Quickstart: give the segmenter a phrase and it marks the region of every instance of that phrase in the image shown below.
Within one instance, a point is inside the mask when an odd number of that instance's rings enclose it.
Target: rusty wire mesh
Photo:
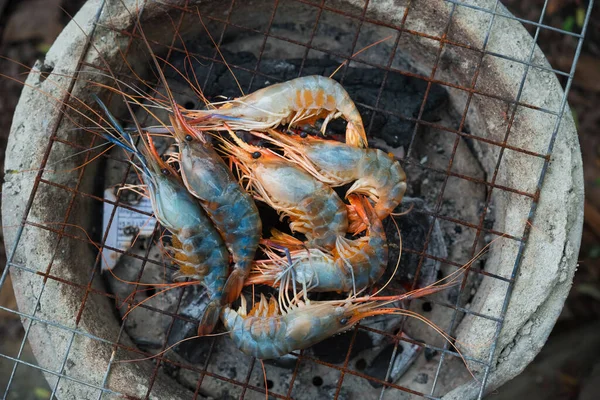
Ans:
[[[364,120],[368,133],[372,129],[375,112],[394,115],[415,124],[403,164],[430,170],[445,176],[441,191],[437,198],[435,210],[426,213],[434,219],[445,220],[477,231],[470,255],[476,255],[478,242],[484,234],[502,236],[519,244],[511,277],[504,277],[481,270],[473,271],[508,283],[501,314],[497,316],[478,314],[460,306],[459,302],[442,305],[454,309],[451,326],[443,327],[451,332],[455,327],[459,313],[471,314],[497,323],[488,359],[468,359],[485,367],[480,384],[479,399],[483,396],[495,348],[529,234],[556,137],[566,104],[566,97],[570,87],[593,3],[589,3],[583,28],[580,33],[569,32],[543,23],[548,0],[538,20],[532,21],[497,12],[498,0],[494,9],[486,9],[458,0],[446,0],[451,6],[450,16],[440,36],[408,29],[405,25],[411,9],[411,1],[406,7],[398,25],[387,24],[369,17],[369,0],[365,0],[361,12],[357,14],[337,7],[335,2],[325,1],[294,0],[316,9],[316,17],[307,41],[300,41],[275,34],[271,29],[280,1],[274,0],[265,29],[254,29],[231,22],[231,17],[236,7],[236,0],[224,6],[227,11],[222,17],[204,16],[206,20],[214,22],[221,26],[221,34],[215,37],[217,47],[222,42],[226,29],[231,28],[264,36],[254,69],[232,63],[228,64],[234,71],[245,73],[242,83],[247,91],[254,89],[255,77],[262,76],[277,82],[277,77],[265,75],[259,67],[269,37],[302,47],[303,57],[297,76],[301,76],[310,50],[319,51],[340,59],[362,63],[379,70],[383,78],[375,105],[357,104],[361,108],[373,111],[370,119]],[[107,387],[115,353],[119,348],[143,357],[153,355],[120,343],[124,323],[116,340],[111,341],[91,335],[79,329],[65,326],[59,322],[43,320],[36,316],[36,307],[31,314],[1,307],[5,311],[17,314],[23,319],[25,334],[19,353],[15,357],[0,354],[15,363],[3,395],[4,399],[9,398],[16,369],[20,366],[35,368],[58,378],[52,388],[52,398],[56,392],[61,379],[71,380],[99,391],[98,399],[105,395],[120,395]],[[82,316],[88,298],[91,294],[103,296],[116,300],[115,295],[91,287],[101,260],[100,251],[96,259],[95,267],[87,284],[73,282],[52,273],[53,255],[44,272],[29,270],[13,261],[13,256],[21,241],[26,239],[21,235],[25,227],[50,231],[57,235],[56,252],[63,238],[123,253],[105,244],[106,233],[100,243],[67,232],[65,227],[43,225],[28,219],[39,185],[49,185],[71,194],[71,200],[63,220],[67,224],[76,197],[81,196],[115,205],[108,224],[112,223],[117,206],[149,215],[119,201],[113,202],[79,190],[85,167],[81,169],[76,184],[64,185],[44,178],[43,171],[54,144],[59,143],[81,150],[88,148],[58,137],[57,132],[63,119],[59,119],[54,126],[33,189],[26,206],[17,238],[8,256],[8,264],[0,280],[0,290],[5,283],[7,275],[12,268],[43,276],[44,282],[38,300],[50,280],[85,291],[75,322],[76,328]],[[394,31],[393,45],[387,61],[379,64],[335,52],[315,45],[314,40],[318,32],[319,19],[324,11],[355,21],[356,29],[348,54],[356,53],[362,25],[367,23],[386,27]],[[338,398],[346,375],[378,382],[382,386],[381,397],[386,390],[399,390],[422,398],[437,399],[436,385],[446,357],[458,357],[457,353],[447,344],[442,348],[425,343],[413,341],[417,345],[441,352],[430,393],[423,393],[366,375],[349,367],[348,363],[357,330],[371,328],[356,327],[343,365],[333,365],[297,352],[298,361],[291,377],[287,393],[268,392],[271,397],[286,399],[292,397],[295,382],[301,362],[320,363],[339,372],[334,398]],[[101,386],[63,373],[73,341],[79,336],[107,343],[114,349]],[[59,370],[50,370],[22,360],[21,354],[33,323],[43,324],[61,330],[70,337]],[[555,129],[549,135],[549,144],[546,152],[536,152],[507,143],[518,106],[528,108],[556,117]],[[489,211],[492,190],[505,191],[531,199],[531,208],[522,234],[517,236],[498,231],[484,225],[486,215]],[[499,16],[517,20],[533,31],[534,43],[529,60],[523,61],[488,51],[486,47],[494,18]],[[499,142],[470,133],[464,129],[470,102],[474,94],[494,98],[507,104],[507,127],[504,140]],[[487,186],[486,202],[476,223],[460,220],[444,214],[441,209],[445,189],[450,177]],[[414,117],[399,114],[392,110],[380,108],[380,99],[390,71],[426,81],[427,87],[418,115]],[[499,57],[524,66],[524,73],[519,85],[516,98],[506,98],[482,92],[475,87],[485,56]],[[500,149],[495,171],[490,180],[483,180],[460,174],[451,170],[460,137],[485,142]],[[410,158],[412,147],[418,126],[427,125],[456,136],[456,142],[446,170],[422,164]],[[422,119],[430,88],[435,84],[469,93],[457,130]],[[505,149],[536,157],[544,162],[534,193],[498,184],[496,180]],[[538,68],[566,78],[565,90],[559,110],[548,110],[522,101],[521,96],[529,68]],[[569,71],[561,71],[532,63],[533,54],[540,31],[545,29],[576,37],[578,45]],[[392,64],[402,35],[414,35],[438,42],[439,48],[430,75],[426,76],[393,68]],[[451,46],[466,48],[478,53],[478,63],[470,84],[466,86],[440,80],[435,78],[443,48]],[[488,30],[481,49],[450,38],[448,34],[453,13],[461,6],[491,15]],[[152,375],[148,377],[147,398],[151,395],[154,382],[162,364],[167,363],[198,373],[197,389],[192,398],[197,398],[205,377],[222,380],[241,389],[240,399],[249,391],[264,393],[265,389],[251,384],[250,377],[257,364],[252,358],[245,381],[233,380],[208,370],[215,341],[220,339],[211,338],[211,349],[204,369],[176,363],[162,356],[156,358]],[[402,252],[416,254],[420,259],[415,282],[424,259],[429,257],[458,268],[461,264],[449,259],[439,259],[426,253],[433,228],[432,224],[422,249],[405,248]],[[174,36],[170,41],[160,44],[167,49],[166,58],[167,62],[173,52],[184,52]],[[193,54],[199,59],[210,63],[210,68],[223,62],[215,49],[214,54]],[[171,329],[176,319],[193,322],[184,316],[141,304],[154,312],[166,314],[172,318]],[[135,27],[130,32],[116,32],[130,39],[125,55],[130,47],[140,36]],[[192,7],[173,6],[181,16],[175,23],[180,24],[185,15],[197,11]],[[85,66],[103,71],[102,66],[85,64],[85,50],[79,61],[78,71]],[[399,342],[407,339],[396,337],[386,332],[377,332],[396,339],[395,353]],[[148,258],[149,248],[145,257],[131,256],[140,258],[144,264],[157,262]],[[348,66],[340,70],[339,81],[343,84]],[[77,73],[70,84],[69,91],[73,89],[78,77]],[[137,305],[136,300],[129,300],[129,308]],[[86,51],[95,32],[90,32]],[[88,147],[97,144],[93,137]],[[111,29],[107,25],[97,29]],[[211,78],[209,73],[203,86]],[[88,153],[85,162],[91,159]],[[179,294],[182,299],[185,289]]]

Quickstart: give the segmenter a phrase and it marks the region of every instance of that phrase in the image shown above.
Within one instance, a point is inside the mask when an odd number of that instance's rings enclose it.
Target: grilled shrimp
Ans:
[[[307,348],[329,337],[348,330],[361,320],[369,316],[391,314],[412,316],[425,321],[423,317],[410,311],[397,308],[381,308],[397,301],[424,296],[445,289],[451,285],[441,285],[422,289],[399,296],[392,296],[384,298],[368,297],[360,299],[352,298],[345,300],[319,302],[315,301],[307,302],[298,301],[285,310],[281,309],[277,301],[272,297],[268,302],[262,293],[260,299],[248,313],[246,309],[246,301],[243,295],[240,309],[236,311],[227,306],[220,317],[235,345],[245,354],[261,359],[270,359],[280,357],[293,351]],[[438,327],[432,326],[448,340],[447,336]]]
[[[176,278],[189,277],[199,279],[208,291],[210,300],[200,322],[199,335],[212,332],[221,312],[222,306],[226,304],[223,294],[223,290],[229,271],[229,255],[221,237],[196,199],[190,195],[176,172],[159,157],[151,142],[144,141],[144,147],[137,148],[133,139],[120,125],[101,101],[96,99],[119,134],[119,138],[104,134],[107,140],[133,154],[142,166],[135,165],[140,171],[150,197],[154,215],[161,224],[173,234],[173,246],[169,248],[174,254],[174,259],[180,267]]]
[[[152,49],[143,32],[140,29],[144,41],[149,51],[166,93],[173,114],[170,118],[173,125],[171,129],[161,124],[168,132],[172,133],[179,145],[179,160],[185,186],[195,197],[199,198],[201,204],[224,239],[234,262],[234,268],[227,281],[223,290],[224,302],[228,304],[238,297],[242,289],[244,280],[248,275],[260,238],[262,226],[258,211],[252,197],[243,190],[223,161],[207,141],[203,133],[192,129],[185,121],[177,104],[158,60],[153,54]]]
[[[318,304],[314,302],[309,305],[300,302],[286,311],[281,310],[276,300],[272,298],[268,302],[262,294],[261,299],[247,314],[245,297],[241,296],[242,306],[236,311],[228,307],[223,310],[222,320],[234,343],[243,353],[261,359],[270,359],[280,357],[293,351],[309,347],[333,335],[350,329],[360,319],[360,312],[361,306],[354,306],[350,303],[324,303]]]
[[[226,303],[230,303],[238,297],[243,287],[243,283],[249,272],[260,240],[262,225],[256,205],[250,194],[245,191],[235,179],[228,167],[212,146],[205,138],[203,133],[195,130],[186,123],[177,109],[172,119],[174,136],[179,144],[179,159],[183,180],[188,189],[200,202],[223,237],[226,245],[230,252],[234,263],[234,268],[225,286],[224,293]]]
[[[289,217],[291,221],[290,226],[292,231],[303,233],[307,239],[307,246],[330,250],[334,248],[337,238],[345,235],[348,226],[347,207],[335,192],[328,186],[317,180],[296,165],[284,159],[267,149],[249,145],[237,138],[234,133],[230,132],[238,146],[224,140],[224,149],[230,155],[232,160],[240,169],[252,188],[256,198],[266,203],[279,213]]]
[[[337,241],[335,249],[330,253],[321,251],[317,249],[300,249],[291,251],[292,266],[288,266],[286,258],[278,255],[270,248],[264,249],[270,259],[257,261],[246,284],[263,284],[282,287],[288,289],[290,279],[294,279],[307,291],[324,292],[328,291],[341,292],[358,291],[377,282],[384,272],[388,261],[388,246],[384,228],[369,202],[351,194],[350,200],[368,228],[365,236],[354,240],[350,240],[340,236]],[[278,234],[279,240],[275,239],[289,248],[302,247],[296,239]]]
[[[265,87],[250,94],[230,101],[223,102],[221,106],[215,110],[193,110],[185,114],[191,118],[190,123],[199,127],[213,129],[226,130],[225,123],[233,130],[254,130],[263,131],[285,124],[292,126],[300,124],[313,123],[320,118],[325,118],[321,130],[324,134],[328,123],[332,119],[342,117],[347,121],[346,138],[346,144],[357,147],[367,147],[367,140],[361,116],[346,90],[336,81],[330,78],[314,75],[299,78]]]
[[[285,158],[300,165],[308,172],[320,181],[335,187],[354,182],[348,191],[346,195],[354,193],[365,195],[373,201],[376,214],[382,220],[388,216],[401,201],[406,189],[406,176],[399,162],[390,155],[378,149],[368,148],[364,149],[353,147],[343,143],[332,140],[325,140],[313,137],[302,138],[296,135],[287,135],[271,130],[268,136],[258,135],[282,147],[284,151]],[[365,228],[364,224],[359,228],[353,224],[350,228],[351,232],[355,233]]]

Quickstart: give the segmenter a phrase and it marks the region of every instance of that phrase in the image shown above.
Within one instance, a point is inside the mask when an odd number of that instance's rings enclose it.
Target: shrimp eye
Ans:
[[[256,151],[252,153],[252,158],[257,159],[261,157],[261,153],[258,151]]]
[[[192,136],[188,134],[188,135],[185,136],[185,140],[189,142],[193,140]]]
[[[164,175],[169,175],[170,173],[170,172],[167,168],[163,168],[162,170],[161,168],[161,173]]]
[[[309,134],[305,131],[303,131],[300,133],[300,137],[302,138],[306,138],[308,135]]]
[[[339,320],[341,321],[339,321],[341,325],[345,325],[349,322],[349,318],[345,317],[341,319]]]

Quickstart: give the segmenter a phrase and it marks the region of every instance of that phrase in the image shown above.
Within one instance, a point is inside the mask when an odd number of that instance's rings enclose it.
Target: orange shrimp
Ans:
[[[225,125],[234,130],[254,130],[263,131],[283,125],[295,126],[308,123],[313,124],[317,119],[324,118],[321,130],[324,134],[328,123],[331,119],[342,117],[347,121],[346,138],[346,144],[357,147],[367,147],[367,140],[361,116],[352,100],[341,84],[331,78],[316,75],[298,78],[266,87],[245,96],[229,101],[212,104],[220,107],[215,110],[189,110],[185,114],[191,118],[190,123],[203,129],[227,130]]]
[[[350,240],[340,236],[332,253],[321,251],[317,249],[300,249],[291,251],[292,266],[288,266],[287,258],[278,255],[271,249],[267,247],[264,252],[269,256],[268,260],[257,261],[246,284],[265,284],[276,287],[281,287],[280,294],[280,305],[282,293],[288,289],[290,279],[294,279],[304,288],[305,296],[307,291],[324,292],[330,291],[339,292],[347,292],[351,291],[355,294],[359,291],[377,282],[385,271],[388,261],[388,246],[384,228],[369,202],[361,199],[355,195],[351,195],[349,199],[361,217],[368,228],[365,236],[354,240]],[[274,241],[278,242],[291,249],[303,247],[301,242],[294,238],[280,233]]]
[[[378,149],[368,148],[364,149],[358,148],[333,140],[325,140],[309,136],[305,138],[295,135],[282,134],[274,130],[270,130],[268,136],[258,133],[254,134],[268,140],[284,149],[284,158],[299,165],[317,179],[334,187],[343,185],[353,182],[346,195],[354,193],[367,196],[372,200],[378,217],[383,221],[400,203],[406,190],[406,176],[399,162],[390,155]],[[351,220],[350,232],[355,233],[362,231],[367,226],[351,214]]]
[[[296,165],[286,160],[269,150],[244,143],[231,131],[229,132],[238,145],[223,140],[225,150],[243,174],[242,179],[248,181],[253,193],[257,199],[266,203],[279,213],[289,217],[291,221],[290,226],[291,230],[306,235],[308,246],[330,250],[334,248],[337,238],[346,234],[348,223],[346,206],[335,192],[328,186],[317,180]]]

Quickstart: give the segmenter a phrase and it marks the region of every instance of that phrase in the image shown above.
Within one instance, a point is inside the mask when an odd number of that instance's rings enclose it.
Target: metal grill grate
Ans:
[[[444,0],[450,8],[448,21],[444,21],[442,32],[438,35],[406,28],[412,7],[418,7],[418,1],[409,1],[397,25],[382,22],[371,17],[369,11],[370,1],[365,0],[359,13],[336,7],[337,2],[325,1],[293,0],[315,9],[315,20],[306,42],[275,34],[272,29],[280,1],[274,0],[266,28],[256,29],[232,22],[232,14],[236,8],[236,1],[232,0],[223,16],[208,15],[202,17],[223,27],[216,37],[217,47],[222,43],[226,30],[232,28],[263,37],[255,67],[251,68],[229,63],[232,70],[243,72],[247,79],[241,80],[248,92],[253,89],[256,76],[264,77],[276,82],[278,78],[260,72],[260,65],[268,40],[272,38],[300,47],[303,53],[298,75],[302,75],[310,51],[322,52],[341,60],[354,61],[381,71],[382,79],[375,105],[357,104],[363,109],[372,111],[371,118],[364,122],[370,134],[376,112],[391,115],[415,124],[403,163],[443,175],[444,179],[433,211],[423,211],[434,219],[444,220],[477,231],[471,249],[471,256],[475,256],[483,234],[502,236],[517,243],[518,249],[511,275],[506,277],[481,270],[472,271],[507,283],[507,289],[500,315],[494,316],[476,313],[458,304],[441,304],[454,310],[451,325],[443,328],[451,332],[455,329],[460,313],[489,320],[497,325],[487,359],[465,358],[484,367],[479,384],[479,398],[483,397],[498,337],[501,330],[523,254],[527,244],[543,184],[566,105],[566,101],[592,9],[592,1],[587,8],[586,17],[580,33],[574,33],[544,24],[547,0],[538,21],[530,21],[500,12],[497,0],[492,10],[458,0]],[[81,167],[76,184],[61,184],[45,178],[44,171],[55,142],[83,151],[96,145],[95,138],[86,146],[63,139],[57,134],[63,118],[55,122],[13,245],[8,256],[8,264],[0,279],[0,290],[5,283],[9,272],[14,269],[43,276],[43,282],[33,311],[29,313],[2,308],[21,317],[25,328],[23,341],[17,356],[1,355],[15,363],[2,398],[9,398],[16,369],[20,366],[35,368],[57,378],[52,388],[52,399],[62,380],[69,380],[98,391],[98,398],[120,395],[109,388],[109,378],[119,351],[145,357],[153,355],[122,343],[123,323],[116,339],[110,340],[92,335],[78,327],[90,295],[103,296],[116,301],[116,296],[92,286],[102,255],[96,256],[95,267],[88,282],[73,282],[52,272],[53,262],[62,240],[71,239],[71,243],[89,244],[122,253],[119,249],[105,246],[106,235],[98,242],[68,232],[65,226],[51,226],[32,221],[29,217],[39,186],[45,185],[70,193],[71,199],[63,219],[63,223],[69,223],[72,208],[78,196],[144,213],[120,201],[111,202],[79,189],[86,169]],[[353,21],[356,28],[348,54],[357,52],[362,24],[373,24],[391,29],[395,35],[388,59],[381,63],[374,63],[358,56],[352,57],[315,44],[320,18],[324,12],[333,13]],[[318,363],[336,371],[338,375],[334,399],[339,397],[345,378],[349,375],[377,382],[382,386],[380,398],[388,391],[401,391],[419,398],[438,399],[444,393],[437,393],[438,380],[446,358],[460,356],[446,344],[443,348],[395,336],[394,356],[401,340],[441,352],[429,394],[423,393],[363,374],[348,365],[357,332],[364,329],[394,338],[391,334],[358,325],[355,329],[342,366],[323,362],[299,352],[287,393],[268,392],[271,397],[286,399],[292,397],[297,374],[302,363]],[[73,342],[84,338],[103,343],[113,349],[101,384],[63,373]],[[50,369],[23,361],[20,357],[33,324],[41,324],[61,331],[68,337],[66,349],[57,369]],[[494,190],[503,191],[530,199],[531,206],[522,235],[507,234],[484,225]],[[555,117],[556,121],[545,152],[537,152],[508,143],[518,107],[523,107]],[[507,127],[503,140],[497,141],[464,131],[472,96],[492,98],[507,104]],[[442,210],[444,193],[450,178],[470,181],[487,188],[486,200],[476,223],[460,220],[447,215]],[[411,117],[380,107],[380,102],[390,71],[428,82],[417,117]],[[487,50],[495,18],[504,18],[519,21],[534,32],[534,45],[525,61]],[[36,314],[48,282],[56,282],[84,292],[73,327],[39,318]],[[492,177],[488,180],[470,177],[453,171],[457,148],[462,137],[499,147],[499,154]],[[479,89],[477,84],[485,56],[497,57],[523,66],[523,74],[513,98],[488,93]],[[435,84],[467,93],[467,99],[458,128],[454,129],[422,119],[431,87]],[[421,164],[410,157],[419,126],[428,126],[456,136],[452,153],[445,169]],[[535,191],[526,191],[502,185],[496,181],[506,149],[537,158],[543,163]],[[560,71],[534,62],[535,45],[542,30],[549,30],[576,38],[578,43],[570,71]],[[551,110],[523,101],[522,96],[529,69],[536,69],[566,77],[565,92],[558,110]],[[404,34],[438,42],[439,46],[429,76],[393,68],[393,62]],[[193,398],[198,398],[205,377],[217,379],[240,388],[240,399],[250,391],[264,393],[266,389],[250,384],[251,377],[258,364],[252,359],[247,367],[248,372],[244,381],[233,380],[209,370],[213,351],[217,338],[213,338],[205,367],[197,368],[159,356],[148,378],[146,398],[150,396],[161,364],[190,370],[198,374],[197,388]],[[58,239],[45,272],[36,271],[15,262],[14,255],[25,239],[24,229],[39,229],[54,233]],[[468,85],[462,85],[435,78],[444,49],[452,46],[473,51],[477,56],[477,66]],[[486,34],[480,46],[474,46],[449,37],[453,16],[461,7],[490,15]],[[433,229],[433,223],[427,233],[424,248],[402,250],[420,257],[413,286],[417,283],[418,273],[425,259],[430,258],[455,267],[462,266],[457,261],[432,256],[427,253]],[[196,58],[210,63],[208,76],[204,82],[206,87],[214,65],[223,63],[216,50],[213,54],[192,54]],[[185,15],[197,13],[192,3],[184,6],[169,5],[181,16],[173,22],[180,27]],[[94,34],[92,30],[79,61],[77,71],[85,67],[103,71],[102,67],[84,62]],[[170,332],[176,320],[194,322],[185,316],[142,304],[138,306],[172,317]],[[176,45],[178,39],[176,35],[167,43],[152,43],[167,48],[166,63],[173,52],[186,52]],[[134,27],[130,32],[113,32],[129,39],[126,56],[134,42],[141,39]],[[158,263],[149,257],[149,247],[144,258],[127,253],[143,261],[140,278],[146,263]],[[77,72],[68,87],[70,93],[79,78]],[[343,84],[349,63],[340,72],[340,80]],[[95,30],[111,31],[111,26],[98,26]],[[128,300],[128,308],[138,305],[135,300]],[[105,8],[104,1],[98,11],[98,19]],[[183,298],[186,289],[180,289],[179,300]],[[111,224],[116,210],[114,206],[110,219]],[[466,286],[466,274],[460,290]],[[92,160],[89,152],[84,162]]]

